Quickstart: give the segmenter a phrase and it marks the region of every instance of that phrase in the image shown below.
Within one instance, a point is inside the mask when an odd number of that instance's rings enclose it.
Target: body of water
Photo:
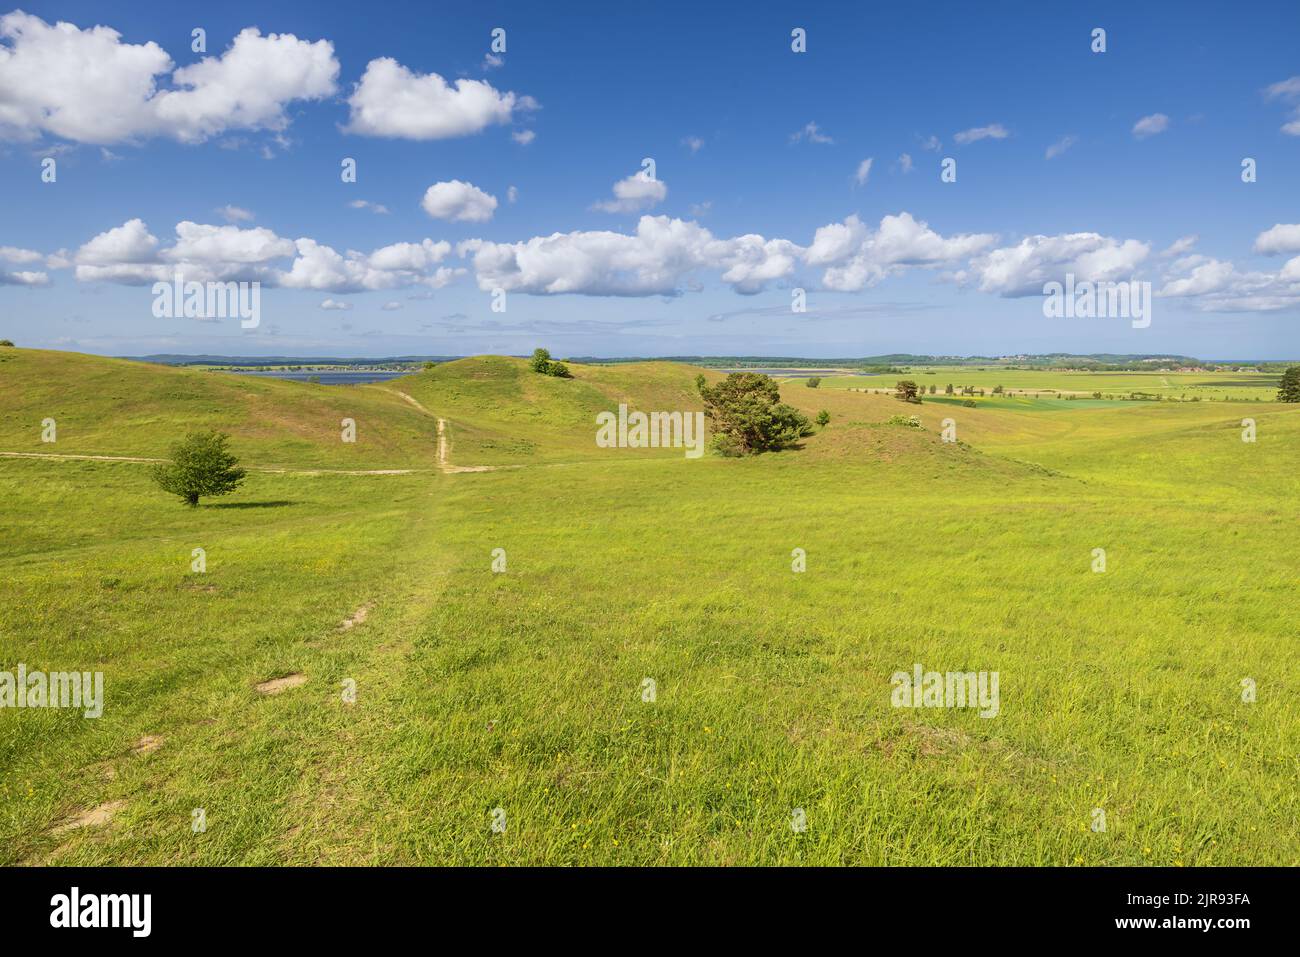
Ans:
[[[775,368],[736,368],[718,370],[725,373],[742,372],[750,372],[759,373],[771,376],[788,377],[824,377],[838,375],[854,375],[856,370],[848,369],[825,369],[819,370],[811,369]]]
[[[281,370],[268,370],[264,371],[242,371],[235,374],[308,382],[314,378],[319,379],[319,383],[325,385],[340,385],[359,384],[386,381],[413,373],[410,372],[380,371],[349,371],[331,370],[318,372]]]

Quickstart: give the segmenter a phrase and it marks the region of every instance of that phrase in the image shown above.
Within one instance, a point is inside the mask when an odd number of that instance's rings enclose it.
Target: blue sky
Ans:
[[[1300,357],[1300,3],[818,5],[765,3],[617,5],[461,4],[65,4],[30,3],[0,22],[0,332],[22,345],[124,355],[160,352],[347,355],[522,353],[544,344],[558,355],[770,354],[824,357],[886,353],[1171,352],[1214,358]],[[188,278],[261,281],[261,324],[153,317],[151,282],[180,268]],[[1045,319],[1041,286],[1070,272],[1080,279],[1150,281],[1156,294],[1149,328],[1122,319]],[[495,64],[485,59],[494,27],[506,30],[506,50]],[[341,182],[342,158],[357,160],[357,182]],[[807,53],[791,51],[793,28],[807,30]],[[806,289],[807,312],[791,312],[793,288]],[[1106,29],[1106,52],[1091,52],[1093,27]],[[190,50],[194,27],[206,30],[206,54]],[[943,159],[956,159],[956,182],[940,182]],[[652,157],[656,182],[629,179]],[[1255,159],[1258,180],[1242,183],[1241,161]],[[41,182],[44,158],[56,160],[57,181]],[[505,289],[505,312],[492,311],[493,289]]]

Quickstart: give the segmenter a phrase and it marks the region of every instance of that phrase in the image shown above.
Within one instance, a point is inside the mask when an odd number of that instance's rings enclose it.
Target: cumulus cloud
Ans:
[[[15,264],[26,264],[41,261],[45,257],[39,252],[27,249],[9,246],[0,246],[0,258]]]
[[[309,42],[288,34],[262,36],[257,28],[243,29],[224,53],[175,70],[171,58],[157,43],[129,44],[107,25],[82,29],[65,21],[53,25],[19,10],[0,18],[0,121],[0,130],[11,138],[30,141],[44,134],[98,146],[162,135],[192,144],[231,129],[282,130],[289,124],[284,107],[296,100],[317,100],[335,93],[339,65],[329,41]],[[170,74],[171,88],[158,90],[159,80]]]
[[[177,272],[187,281],[258,281],[267,286],[316,290],[324,292],[359,292],[421,285],[439,289],[465,273],[464,269],[440,265],[451,252],[450,243],[426,239],[419,243],[397,243],[366,253],[350,250],[343,254],[310,238],[285,239],[262,227],[252,229],[185,222],[177,224],[175,243],[164,249],[138,217],[95,236],[74,253],[78,281],[139,285],[171,280]]]
[[[1197,311],[1218,313],[1271,312],[1300,309],[1300,256],[1293,257],[1277,272],[1238,270],[1233,264],[1203,256],[1191,255],[1174,262],[1169,269],[1159,295],[1172,298],[1184,298]]]
[[[527,145],[533,142],[536,137],[535,131],[531,130],[520,130],[512,133],[511,136],[514,141],[521,145]]]
[[[342,311],[351,310],[353,307],[351,303],[337,300],[331,298],[327,298],[320,303],[319,308],[329,311]]]
[[[874,161],[873,158],[866,158],[859,163],[854,176],[855,183],[860,186],[866,184]]]
[[[162,253],[162,258],[172,262],[249,264],[263,262],[292,255],[295,250],[294,242],[279,237],[269,229],[262,227],[244,229],[233,225],[217,226],[184,221],[176,225],[176,244]]]
[[[1065,135],[1053,143],[1048,146],[1045,152],[1045,158],[1050,160],[1064,153],[1078,142],[1078,137],[1074,135]]]
[[[944,237],[906,212],[883,218],[878,228],[870,229],[856,215],[817,230],[811,245],[805,248],[789,240],[750,234],[721,239],[699,224],[665,216],[642,216],[633,235],[600,230],[559,233],[509,244],[472,240],[459,244],[458,253],[471,259],[481,290],[498,288],[537,295],[570,294],[610,296],[678,295],[685,288],[695,285],[694,272],[712,270],[738,294],[757,294],[773,282],[791,278],[801,266],[826,267],[821,281],[826,288],[842,291],[859,290],[907,267],[934,267],[962,259],[993,244],[997,237],[985,234]]]
[[[537,109],[537,103],[530,97],[499,91],[486,81],[461,78],[451,85],[439,73],[416,74],[390,57],[371,60],[348,100],[350,115],[345,131],[364,135],[419,140],[436,140],[477,134],[490,126],[509,123],[517,110]]]
[[[50,279],[44,271],[12,271],[0,270],[0,285],[12,285],[36,287],[49,285]]]
[[[459,245],[458,251],[472,260],[479,287],[543,295],[567,293],[602,296],[678,295],[691,272],[713,268],[740,293],[758,292],[769,280],[786,277],[794,269],[800,249],[791,242],[749,235],[722,241],[698,224],[664,216],[642,216],[633,235],[604,231],[574,231],[505,244],[472,239]]]
[[[452,180],[434,184],[427,189],[421,203],[425,212],[433,218],[459,222],[486,222],[491,219],[498,204],[497,198],[467,182]]]
[[[1170,124],[1170,120],[1168,116],[1162,113],[1156,113],[1140,118],[1132,128],[1132,133],[1136,138],[1141,139],[1156,135],[1167,130]]]
[[[615,183],[612,189],[615,199],[598,202],[591,207],[595,210],[611,213],[632,213],[653,207],[667,197],[667,187],[665,183],[641,171]]]
[[[1009,132],[1002,124],[994,123],[986,126],[968,129],[954,134],[954,141],[959,145],[964,145],[986,139],[1004,139],[1009,136]]]
[[[1051,281],[1063,281],[1067,273],[1074,274],[1076,281],[1117,281],[1131,278],[1136,268],[1150,253],[1150,245],[1133,239],[1119,240],[1094,233],[1072,233],[1054,236],[1036,235],[1024,238],[1016,245],[994,249],[971,260],[968,280],[976,282],[981,291],[1007,297],[1041,295],[1044,283]]]
[[[804,259],[810,265],[827,267],[822,276],[822,285],[836,291],[857,291],[875,284],[906,267],[934,267],[952,264],[984,250],[997,241],[994,234],[963,234],[945,237],[908,213],[883,216],[877,229],[871,230],[856,216],[850,216],[841,224],[831,224],[818,229]]]
[[[1258,253],[1266,255],[1274,255],[1300,252],[1300,224],[1276,224],[1258,235],[1254,244],[1254,250]]]
[[[904,153],[899,156],[896,164],[898,168],[902,173],[907,174],[913,170],[914,165],[912,156],[908,153]]]

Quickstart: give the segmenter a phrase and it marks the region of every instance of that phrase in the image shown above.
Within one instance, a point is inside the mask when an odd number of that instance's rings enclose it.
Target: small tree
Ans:
[[[830,422],[830,415],[827,410],[823,409],[816,416],[816,420],[817,425],[824,428]]]
[[[993,388],[992,393],[995,395],[999,395],[1004,394],[1004,390],[1003,386],[999,384]]]
[[[238,488],[246,476],[245,470],[237,466],[237,458],[226,449],[229,438],[224,432],[190,432],[183,441],[172,446],[170,463],[157,465],[153,472],[154,481],[165,491],[179,496],[191,507],[197,506],[200,496],[217,496],[226,494]]]
[[[937,386],[933,382],[929,386],[929,394],[935,395],[937,391]]]
[[[896,398],[903,401],[919,404],[921,401],[918,390],[917,384],[912,380],[900,380],[896,385]]]
[[[779,388],[773,378],[759,373],[732,373],[715,386],[708,386],[704,376],[697,376],[696,384],[705,405],[705,415],[714,425],[714,446],[722,455],[739,456],[785,448],[802,438],[814,433],[808,418],[790,406],[780,402]]]
[[[1300,402],[1300,366],[1291,366],[1283,373],[1277,397],[1277,401],[1291,403]]]
[[[14,343],[8,339],[0,339],[0,347],[14,347]]]
[[[950,396],[954,394],[954,387],[950,382],[945,389],[945,394]]]
[[[571,378],[572,376],[566,365],[561,362],[551,360],[549,351],[543,348],[538,348],[534,352],[530,361],[530,367],[534,372],[550,376],[562,378]]]
[[[806,380],[806,386],[809,388],[818,388],[821,380],[820,377],[811,377]]]

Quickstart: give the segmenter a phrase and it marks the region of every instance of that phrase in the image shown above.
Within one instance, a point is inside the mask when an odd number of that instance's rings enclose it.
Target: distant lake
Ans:
[[[315,372],[307,371],[268,370],[264,371],[241,371],[234,374],[307,382],[316,377],[322,385],[341,385],[360,384],[385,381],[412,374],[411,372],[377,371],[325,371]]]
[[[796,377],[822,377],[838,375],[853,375],[855,370],[847,369],[821,369],[763,368],[736,368],[718,370],[726,373],[741,372],[750,372],[759,373],[771,376]]]

